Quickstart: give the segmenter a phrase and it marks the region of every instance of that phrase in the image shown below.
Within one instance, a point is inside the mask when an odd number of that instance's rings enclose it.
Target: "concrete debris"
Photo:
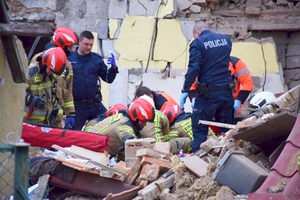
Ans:
[[[255,197],[261,193],[254,193],[262,186],[272,173],[272,167],[287,173],[297,169],[297,153],[287,162],[281,162],[281,166],[292,162],[286,169],[281,170],[276,161],[279,157],[288,143],[297,139],[286,140],[287,134],[291,132],[295,123],[295,110],[288,112],[285,108],[295,103],[298,98],[297,89],[293,89],[277,98],[275,102],[255,111],[236,125],[230,126],[231,130],[221,135],[210,134],[207,141],[201,144],[201,149],[193,154],[183,153],[176,155],[171,154],[168,144],[164,142],[160,143],[148,138],[127,140],[125,144],[125,156],[124,161],[120,161],[109,166],[112,162],[108,160],[109,156],[107,153],[100,153],[75,146],[66,149],[53,144],[53,148],[65,152],[54,159],[60,162],[66,167],[70,167],[78,171],[80,178],[75,178],[75,182],[85,181],[85,177],[89,177],[89,181],[93,179],[102,184],[103,178],[118,182],[120,191],[114,193],[105,191],[113,185],[107,184],[102,186],[101,195],[105,194],[107,199],[117,199],[121,195],[122,199],[147,200],[157,199],[168,200],[207,200],[220,199],[224,200],[248,199],[248,195]],[[293,187],[287,174],[282,180],[269,186],[267,190],[268,194],[280,194]],[[92,192],[93,188],[82,188],[71,184],[66,189],[77,190],[98,197],[96,192]],[[57,187],[61,182],[51,177],[48,183],[56,183]],[[282,123],[280,133],[271,128]],[[203,121],[212,125],[227,126],[226,124],[209,122]],[[296,123],[300,124],[300,118]],[[61,187],[67,187],[63,183]],[[66,159],[61,157],[67,155]]]

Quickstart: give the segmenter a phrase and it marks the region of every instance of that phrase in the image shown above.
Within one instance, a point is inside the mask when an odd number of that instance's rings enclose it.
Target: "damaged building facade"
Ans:
[[[10,10],[8,11],[11,22],[21,22],[48,23],[51,27],[68,26],[74,29],[78,34],[84,30],[91,30],[99,40],[95,42],[93,51],[97,52],[106,58],[111,52],[115,54],[118,60],[118,65],[121,69],[116,81],[110,86],[103,84],[102,89],[104,96],[104,105],[110,106],[120,102],[126,104],[132,101],[134,91],[142,81],[144,85],[154,90],[164,90],[171,94],[175,99],[179,99],[184,77],[188,62],[188,48],[192,38],[192,28],[196,21],[203,20],[209,23],[213,31],[229,35],[234,43],[233,46],[232,55],[239,57],[246,63],[252,74],[255,86],[253,93],[257,91],[269,91],[275,93],[281,93],[299,84],[299,74],[297,70],[300,66],[300,48],[299,19],[300,7],[297,1],[264,1],[250,0],[246,1],[192,0],[169,1],[157,0],[143,0],[139,1],[115,0],[88,1],[84,0],[65,1],[59,0],[53,1],[47,0],[35,2],[26,0],[7,0]],[[26,51],[28,54],[35,38],[21,37]],[[48,42],[49,37],[42,37],[37,45],[35,53],[43,50],[43,46]],[[123,91],[116,96],[115,92],[121,87]]]

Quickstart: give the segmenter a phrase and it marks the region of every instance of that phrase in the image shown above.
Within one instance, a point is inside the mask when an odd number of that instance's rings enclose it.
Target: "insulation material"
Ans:
[[[114,39],[114,36],[116,32],[118,29],[118,20],[116,19],[109,19],[109,37],[110,39]]]
[[[121,56],[121,58],[134,61],[141,60],[147,60],[148,58],[151,45],[151,39],[153,34],[154,28],[155,19],[151,17],[147,17],[137,16],[135,17],[127,15],[124,19],[122,23],[119,38],[115,42],[115,49]]]
[[[239,42],[237,43],[233,43],[233,45],[231,53],[232,56],[235,56],[241,59],[246,63],[248,68],[251,72],[252,76],[259,76],[265,73],[265,63],[263,55],[262,50],[261,44],[260,44],[256,42]]]
[[[162,61],[154,61],[150,60],[148,65],[150,69],[151,68],[155,68],[164,69],[166,67],[167,63],[168,62]],[[147,65],[147,61],[143,61],[143,66],[146,67]]]
[[[141,66],[139,62],[140,61],[133,61],[125,59],[120,57],[120,59],[118,61],[119,65],[117,66],[121,67],[125,67],[130,69],[131,68],[140,68]]]
[[[180,55],[172,62],[172,68],[175,69],[173,68],[180,69],[187,69],[189,60],[189,47],[187,44],[185,51]]]
[[[265,43],[267,44],[262,44],[262,49],[263,51],[266,64],[266,68],[268,73],[279,73],[279,67],[277,62],[277,58],[276,51],[274,44],[270,43]]]
[[[174,13],[174,1],[170,1],[160,0],[161,1],[160,4],[158,11],[157,18],[162,18],[168,15],[170,15],[173,11]]]
[[[182,55],[184,53],[187,46],[187,42],[185,36],[182,34],[181,27],[179,20],[175,19],[159,19],[157,27],[158,31],[156,40],[155,44],[154,55],[154,60],[165,60],[171,62],[172,62]],[[172,33],[179,33],[177,34],[170,34]]]
[[[99,50],[98,37],[98,33],[94,32],[92,32],[92,33],[94,37],[94,41],[93,46],[91,51],[95,53],[99,53],[98,50]]]

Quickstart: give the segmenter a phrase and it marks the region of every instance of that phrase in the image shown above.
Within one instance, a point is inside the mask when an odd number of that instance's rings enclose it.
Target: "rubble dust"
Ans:
[[[165,190],[160,194],[160,199],[165,200],[212,200],[223,199],[228,200],[235,199],[235,193],[229,188],[225,186],[222,186],[212,179],[210,175],[206,175],[200,178],[197,177],[188,171],[183,163],[178,156],[172,156],[172,164],[173,170],[175,174],[175,185],[176,189],[174,193],[170,193],[170,190]],[[216,165],[218,158],[210,155],[211,164],[210,162],[210,170],[208,170],[208,174],[211,174]]]

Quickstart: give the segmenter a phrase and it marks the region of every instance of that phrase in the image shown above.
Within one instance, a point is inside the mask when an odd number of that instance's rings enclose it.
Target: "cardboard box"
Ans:
[[[228,151],[220,161],[218,162],[217,167],[212,176],[212,179],[223,185],[225,185],[229,187],[238,194],[248,194],[254,191],[260,187],[267,177],[269,173],[247,158],[243,154],[243,152],[239,151]]]

